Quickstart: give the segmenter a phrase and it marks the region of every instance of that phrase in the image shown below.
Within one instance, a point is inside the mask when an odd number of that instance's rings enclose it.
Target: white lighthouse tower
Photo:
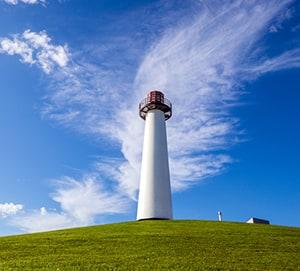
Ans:
[[[172,219],[172,205],[168,156],[166,129],[165,121],[171,117],[172,113],[172,104],[165,98],[163,93],[159,91],[151,91],[143,101],[139,105],[139,116],[145,120],[145,129],[143,150],[141,171],[139,195],[137,215],[137,220],[152,219]]]

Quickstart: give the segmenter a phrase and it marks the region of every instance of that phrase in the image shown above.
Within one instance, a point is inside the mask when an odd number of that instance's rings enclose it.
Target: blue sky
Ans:
[[[295,1],[195,1],[76,1],[0,0],[0,132],[0,235],[28,232],[131,220],[135,218],[143,133],[143,123],[137,112],[138,103],[150,89],[161,89],[173,103],[173,116],[167,123],[174,211],[175,219],[202,219],[217,220],[217,211],[222,210],[224,220],[242,222],[253,216],[268,219],[274,224],[300,226],[299,208],[300,188],[299,158],[300,148],[299,104],[300,66],[300,5]]]

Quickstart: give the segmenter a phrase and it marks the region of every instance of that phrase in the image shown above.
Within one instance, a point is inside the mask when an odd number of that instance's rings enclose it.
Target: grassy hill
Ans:
[[[97,226],[65,230],[0,238],[0,270],[136,270],[294,270],[300,270],[300,228],[294,228],[264,225],[252,225],[240,223],[235,223],[199,221],[141,221]]]

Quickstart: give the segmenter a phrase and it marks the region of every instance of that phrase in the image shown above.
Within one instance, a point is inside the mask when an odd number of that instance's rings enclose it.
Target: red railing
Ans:
[[[153,97],[149,97],[145,98],[140,102],[139,107],[140,110],[146,106],[146,105],[151,104],[162,104],[167,106],[171,108],[172,108],[172,104],[171,103],[168,99],[163,97],[162,99],[157,98],[160,96],[157,96],[154,100]]]

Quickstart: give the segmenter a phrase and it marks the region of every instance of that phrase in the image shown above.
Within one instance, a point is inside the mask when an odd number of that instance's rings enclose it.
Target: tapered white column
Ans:
[[[170,179],[168,158],[167,139],[166,134],[165,113],[157,108],[152,110],[148,111],[145,117],[145,129],[143,150],[141,171],[139,195],[137,216],[137,220],[150,219],[172,219],[172,207],[171,196]]]

